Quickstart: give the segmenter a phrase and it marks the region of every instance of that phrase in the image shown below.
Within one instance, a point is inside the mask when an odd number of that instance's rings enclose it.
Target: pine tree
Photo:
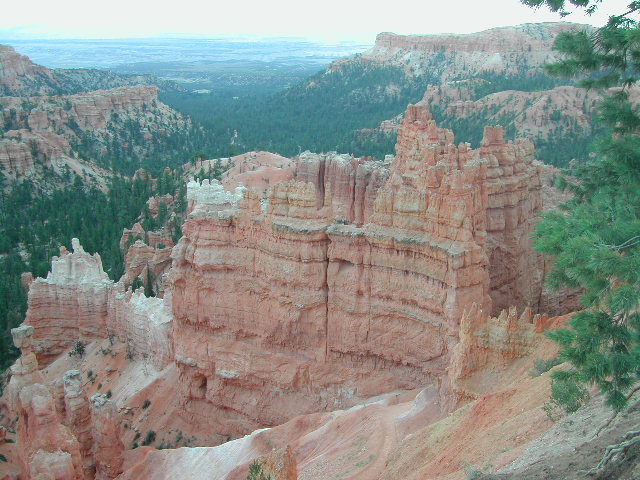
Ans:
[[[582,86],[603,89],[612,87],[599,107],[599,118],[608,133],[599,139],[596,150],[597,159],[580,167],[574,173],[577,183],[562,179],[560,184],[574,192],[574,197],[558,210],[544,214],[534,233],[537,250],[553,257],[555,262],[547,281],[553,286],[580,287],[584,293],[581,298],[584,309],[573,315],[567,327],[548,334],[560,347],[560,358],[571,363],[571,369],[554,372],[552,376],[552,401],[570,411],[576,410],[588,396],[588,388],[595,385],[605,394],[608,404],[617,411],[626,406],[629,394],[640,376],[640,111],[629,102],[629,88],[636,83],[640,69],[640,26],[633,18],[640,9],[640,1],[633,1],[627,12],[610,18],[609,23],[592,34],[582,31],[560,34],[554,46],[563,54],[563,60],[547,68],[551,74],[583,76]],[[564,12],[565,0],[523,0],[531,6],[547,5],[554,11]],[[593,11],[598,6],[599,0],[570,0],[569,4]]]

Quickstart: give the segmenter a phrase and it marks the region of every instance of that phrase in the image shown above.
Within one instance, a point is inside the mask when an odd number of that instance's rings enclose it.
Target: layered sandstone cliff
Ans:
[[[560,32],[590,28],[589,26],[564,22],[552,23],[526,24],[510,27],[500,27],[469,34],[399,35],[388,32],[378,34],[374,47],[357,57],[355,61],[368,62],[399,66],[405,69],[408,74],[417,76],[430,75],[437,72],[442,82],[459,79],[463,74],[467,78],[483,73],[490,72],[505,76],[525,74],[530,75],[536,71],[540,72],[542,65],[553,60],[557,55],[552,49],[554,39]],[[341,68],[354,59],[337,60],[330,66],[329,71]]]
[[[351,405],[384,391],[413,388],[443,375],[458,334],[458,326],[464,310],[475,302],[490,311],[509,301],[523,307],[539,299],[540,277],[532,274],[517,282],[524,270],[537,268],[528,245],[532,219],[541,207],[539,165],[534,159],[530,142],[505,143],[501,128],[487,129],[482,148],[473,151],[466,145],[454,146],[452,132],[437,128],[426,105],[410,107],[403,123],[393,164],[363,161],[349,156],[302,154],[297,161],[295,180],[271,186],[263,199],[257,190],[229,192],[215,182],[190,183],[187,192],[190,211],[179,244],[173,249],[169,300],[174,318],[173,337],[176,359],[183,378],[182,392],[197,413],[205,403],[219,411],[220,427],[232,433],[280,423],[296,414]],[[231,408],[236,413],[233,419],[227,416]]]
[[[35,327],[34,340],[34,349],[41,364],[45,366],[77,342],[87,343],[95,339],[106,337],[107,307],[108,292],[113,283],[102,269],[102,263],[99,254],[90,255],[86,252],[75,238],[73,242],[73,253],[68,252],[62,247],[60,257],[53,257],[51,271],[46,278],[38,278],[31,285],[29,292],[29,307],[24,323]]]
[[[296,160],[291,179],[255,189],[240,186],[229,192],[217,181],[188,182],[187,188],[188,214],[180,241],[171,251],[172,265],[165,283],[165,298],[152,298],[125,289],[126,281],[112,282],[104,275],[99,256],[87,254],[75,239],[72,252],[54,259],[49,277],[31,282],[27,323],[34,327],[34,346],[42,365],[49,365],[79,341],[96,351],[96,345],[117,339],[131,358],[140,358],[165,380],[150,388],[160,406],[136,417],[125,417],[132,408],[100,410],[101,398],[88,402],[73,372],[51,401],[67,414],[81,464],[106,478],[127,467],[117,462],[106,465],[90,442],[115,445],[115,452],[100,449],[111,459],[125,448],[114,439],[134,435],[119,430],[118,418],[130,425],[180,425],[186,433],[206,427],[209,440],[218,444],[261,428],[284,424],[296,416],[353,407],[383,394],[386,407],[401,401],[414,403],[376,422],[385,429],[397,429],[398,438],[415,431],[417,423],[434,422],[461,401],[482,395],[486,390],[465,380],[488,364],[502,368],[507,360],[527,354],[539,336],[528,313],[517,323],[510,314],[489,320],[488,313],[504,304],[535,307],[540,296],[539,267],[528,242],[533,219],[542,206],[540,172],[529,141],[504,142],[502,128],[486,128],[481,148],[473,150],[466,144],[455,145],[452,131],[438,128],[425,103],[409,107],[402,124],[395,158],[380,162],[333,154],[303,154]],[[153,265],[151,248],[139,241],[129,250],[128,275],[140,276]],[[88,412],[105,420],[88,428],[85,421]],[[385,463],[381,458],[367,469],[378,474]],[[145,449],[136,458],[165,458]],[[145,459],[138,473],[150,468]],[[180,409],[174,419],[163,416]],[[128,397],[114,390],[120,402]],[[378,451],[389,453],[389,443]],[[373,416],[382,405],[369,409]]]
[[[33,64],[28,57],[18,54],[12,47],[4,45],[0,45],[0,96],[11,95],[29,95],[42,93],[48,90],[46,85],[53,80],[53,75],[51,71],[43,67]]]
[[[33,345],[39,361],[44,367],[79,342],[84,345],[96,340],[106,339],[110,334],[130,345],[134,352],[147,356],[159,366],[164,366],[173,358],[170,340],[170,315],[161,299],[147,298],[140,292],[124,291],[123,284],[110,281],[103,270],[99,254],[87,254],[77,240],[73,239],[73,254],[61,248],[61,256],[53,258],[51,271],[46,278],[39,278],[32,282],[29,289],[29,306],[24,324],[34,326]]]

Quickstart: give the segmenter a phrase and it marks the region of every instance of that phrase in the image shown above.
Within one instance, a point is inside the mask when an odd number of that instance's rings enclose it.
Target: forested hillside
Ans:
[[[428,101],[438,124],[456,131],[458,140],[478,145],[485,124],[503,125],[508,139],[520,136],[532,139],[538,149],[538,159],[563,167],[572,160],[585,161],[594,129],[593,106],[597,101],[590,97],[585,100],[586,90],[574,88],[566,99],[555,91],[556,87],[573,85],[571,79],[549,77],[541,66],[555,57],[550,46],[559,31],[584,28],[574,24],[529,24],[466,35],[401,37],[390,34],[379,34],[375,48],[362,54],[336,61],[327,69],[285,90],[274,94],[249,88],[226,88],[206,94],[161,91],[160,98],[169,105],[189,115],[211,133],[211,144],[205,147],[208,156],[225,156],[255,149],[270,150],[290,157],[302,151],[337,151],[380,158],[393,153],[397,128],[379,128],[380,124],[400,115],[408,104],[424,99]]]
[[[185,208],[182,169],[169,169],[181,166],[207,145],[209,135],[184,115],[157,101],[157,86],[126,86],[131,80],[106,72],[78,71],[53,71],[32,63],[9,48],[0,49],[0,91],[13,95],[0,97],[0,368],[5,368],[15,357],[9,331],[23,321],[26,308],[26,291],[21,279],[21,273],[30,272],[34,277],[47,275],[53,256],[58,254],[60,246],[70,247],[70,239],[77,236],[90,253],[99,252],[108,276],[117,281],[125,270],[120,242],[123,230],[139,220],[148,228],[157,222],[151,216],[145,202],[152,196],[170,194],[176,199],[173,207],[176,212],[174,230],[179,232],[180,213]],[[91,87],[119,87],[107,90],[83,91]],[[142,167],[147,171],[135,174]],[[79,91],[83,93],[58,94]]]

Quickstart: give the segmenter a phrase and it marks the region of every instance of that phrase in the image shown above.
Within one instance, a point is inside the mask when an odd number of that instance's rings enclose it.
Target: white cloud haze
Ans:
[[[382,2],[356,0],[326,0],[309,2],[286,0],[182,0],[169,2],[165,0],[114,0],[90,3],[85,0],[31,0],[22,2],[6,2],[2,9],[0,28],[35,37],[42,36],[93,38],[108,38],[150,36],[170,33],[218,35],[299,36],[328,40],[364,40],[372,42],[376,33],[387,31],[403,34],[451,33],[470,33],[494,27],[532,22],[558,21],[560,16],[545,9],[534,10],[523,5],[517,0],[456,0],[422,1],[398,0]],[[629,0],[605,0],[600,12],[591,17],[574,13],[565,20],[602,25],[610,14],[623,12]]]

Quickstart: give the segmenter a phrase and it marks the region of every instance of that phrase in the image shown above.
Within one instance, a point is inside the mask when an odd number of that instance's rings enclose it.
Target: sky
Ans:
[[[373,41],[378,32],[388,31],[400,34],[471,33],[494,27],[533,22],[558,21],[560,16],[545,9],[534,10],[521,4],[518,0],[385,0],[320,0],[308,1],[296,0],[104,0],[100,1],[74,0],[30,0],[4,2],[0,19],[0,35],[5,38],[27,37],[32,38],[123,38],[157,36],[177,34],[216,36],[220,35],[270,37],[300,37],[328,41]],[[622,13],[630,0],[605,0],[599,12],[591,17],[574,13],[564,20],[601,26],[610,15]]]

